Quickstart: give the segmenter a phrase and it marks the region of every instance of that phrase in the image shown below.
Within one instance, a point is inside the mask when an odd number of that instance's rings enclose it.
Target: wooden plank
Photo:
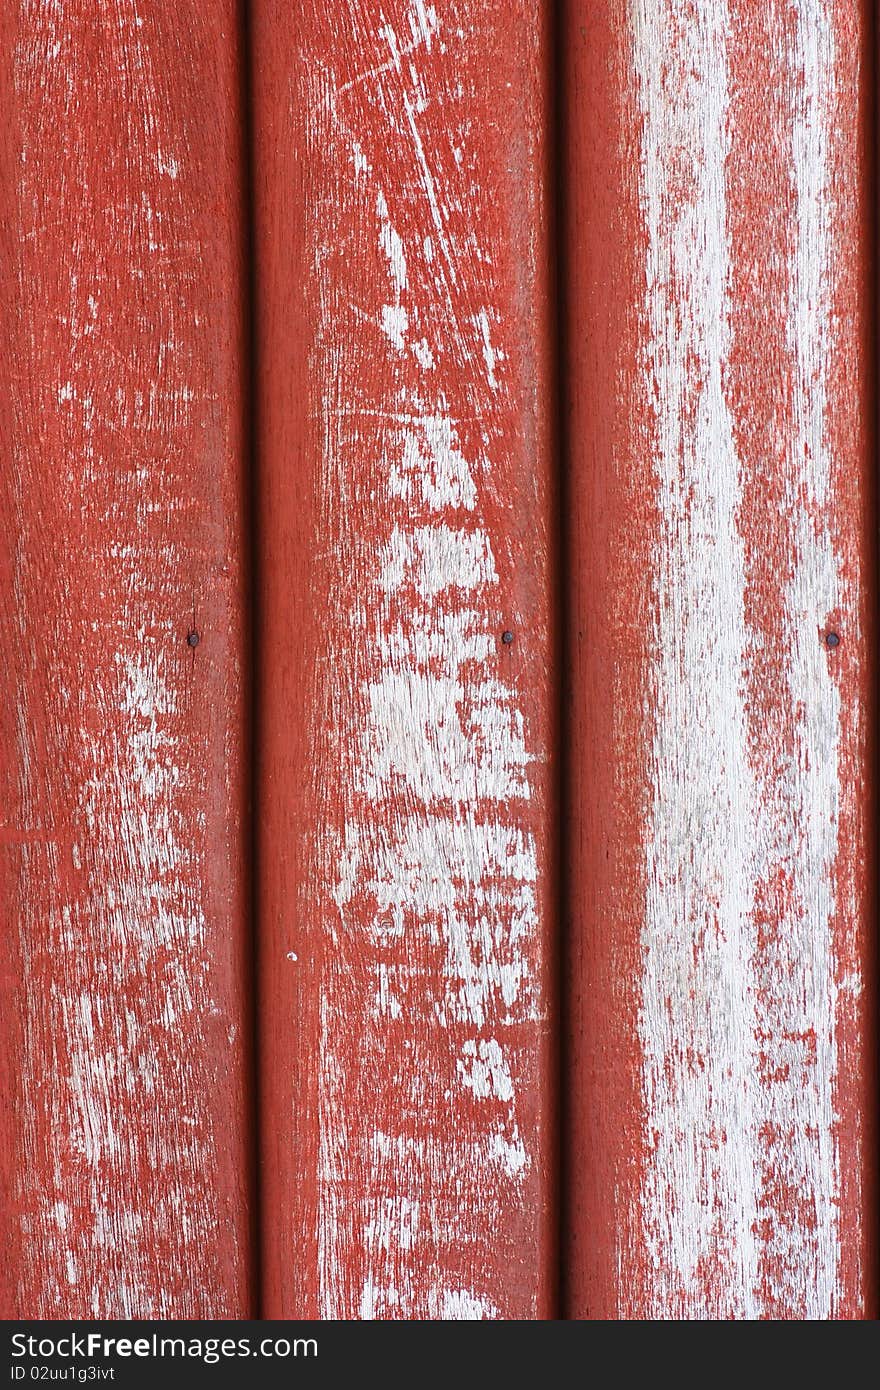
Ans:
[[[247,983],[242,854],[242,342],[240,69],[236,6],[226,1],[142,6],[131,0],[5,0],[0,8],[2,133],[0,137],[0,285],[5,363],[0,392],[2,542],[0,548],[0,626],[4,655],[0,704],[0,889],[5,935],[0,1053],[3,1057],[2,1194],[5,1257],[0,1279],[3,1316],[57,1317],[242,1316],[251,1310],[248,1223]]]
[[[551,393],[546,212],[547,6],[534,0],[499,5],[397,0],[296,4],[257,0],[253,12],[261,523],[261,991],[265,1314],[270,1317],[463,1318],[546,1316],[554,1307],[554,1091],[551,1065],[552,871],[549,832],[554,673],[549,632]]]
[[[566,15],[567,434],[571,472],[573,767],[570,815],[575,945],[569,961],[571,995],[569,1312],[576,1317],[861,1317],[875,1315],[877,1157],[872,1063],[876,998],[873,722],[876,718],[874,390],[871,344],[870,5],[854,0],[749,5],[746,0],[568,3]]]

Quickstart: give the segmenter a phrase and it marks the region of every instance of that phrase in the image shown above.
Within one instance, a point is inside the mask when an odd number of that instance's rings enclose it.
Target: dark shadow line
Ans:
[[[242,515],[244,618],[243,682],[245,691],[244,751],[243,840],[247,925],[245,948],[245,980],[248,1036],[247,1077],[251,1094],[247,1122],[251,1131],[247,1190],[249,1197],[249,1319],[263,1318],[263,1223],[261,1169],[262,1133],[260,1018],[260,871],[261,867],[260,814],[262,622],[261,523],[260,501],[258,279],[256,271],[256,247],[254,97],[253,49],[250,0],[240,0],[239,19],[241,81],[239,97],[241,116],[241,267],[243,360],[241,370],[243,472]]]
[[[868,1062],[871,1072],[867,1088],[874,1110],[865,1128],[870,1170],[863,1177],[871,1195],[866,1229],[871,1261],[865,1311],[868,1318],[880,1317],[880,1195],[877,1162],[880,1133],[880,930],[880,720],[880,478],[880,285],[877,280],[880,269],[880,207],[880,95],[876,89],[880,72],[880,2],[867,5],[863,83],[867,84],[865,121],[867,191],[866,242],[867,318],[867,392],[874,405],[868,424],[870,470],[866,489],[872,562],[868,570],[873,590],[869,610],[873,624],[868,635],[868,766],[870,779],[869,824],[872,833],[870,899],[871,948],[868,964],[873,976],[868,983],[871,1050]]]
[[[571,1152],[570,1099],[571,1073],[569,1051],[570,1028],[571,888],[569,816],[572,789],[568,753],[572,746],[570,721],[572,708],[570,631],[572,582],[571,569],[572,543],[570,523],[571,499],[567,390],[569,354],[568,290],[569,286],[567,181],[568,119],[566,41],[570,18],[568,0],[551,0],[550,69],[548,120],[550,279],[554,359],[552,364],[553,402],[554,508],[552,598],[556,692],[554,729],[556,876],[555,910],[556,1116],[556,1316],[569,1319],[569,1208]]]

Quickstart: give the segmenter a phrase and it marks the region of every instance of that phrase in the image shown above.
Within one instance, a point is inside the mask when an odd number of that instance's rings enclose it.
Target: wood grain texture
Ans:
[[[874,757],[876,609],[870,180],[869,5],[850,0],[751,5],[742,0],[568,3],[566,9],[566,421],[572,492],[572,881],[569,1313],[579,1317],[857,1318],[876,1314],[875,956]]]
[[[240,68],[236,5],[185,0],[173,6],[129,0],[3,0],[0,10],[3,121],[0,136],[0,291],[5,358],[0,391],[2,541],[0,545],[0,788],[0,892],[5,936],[0,1033],[5,1102],[0,1127],[4,1253],[0,1290],[3,1316],[57,1317],[242,1316],[251,1311],[248,1212],[250,1121],[244,1083],[247,992],[242,852],[242,265]]]
[[[0,1022],[0,1315],[55,1317],[246,1317],[267,1317],[444,1318],[869,1318],[878,1310],[876,1070],[876,262],[871,120],[872,8],[866,0],[563,0],[554,74],[548,0],[217,0],[0,0],[0,319],[7,356],[0,386],[0,639],[0,909],[6,931]],[[565,880],[567,1096],[556,1088],[558,884]],[[248,749],[244,573],[255,559],[257,742]],[[244,816],[256,755],[258,919],[249,923]],[[563,439],[556,447],[552,260],[561,255]],[[258,554],[247,554],[244,458],[256,459]],[[558,475],[564,474],[568,591],[555,589]],[[251,181],[254,260],[246,266],[244,186]],[[568,669],[558,670],[554,631],[568,615]],[[558,175],[564,213],[556,242],[547,208]],[[558,750],[568,762],[563,814],[556,799]],[[244,335],[246,283],[253,292],[253,342]],[[251,1056],[256,983],[260,1057]],[[262,1212],[260,1272],[251,1227]],[[242,103],[247,45],[251,111]]]
[[[546,1316],[553,1309],[554,1091],[551,1065],[552,881],[549,832],[554,675],[549,628],[551,411],[546,208],[547,10],[534,0],[496,4],[258,0],[252,7],[261,522],[261,993],[265,1314],[410,1319]]]

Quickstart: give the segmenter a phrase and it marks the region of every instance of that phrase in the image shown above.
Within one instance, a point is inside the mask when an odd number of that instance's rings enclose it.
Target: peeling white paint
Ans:
[[[786,645],[792,656],[787,669],[791,707],[797,712],[795,746],[785,766],[783,793],[787,814],[771,850],[774,863],[782,865],[793,886],[791,910],[775,939],[761,978],[761,1029],[773,1039],[767,1050],[767,1071],[786,1075],[786,1085],[767,1083],[762,1089],[769,1139],[764,1160],[771,1183],[784,1185],[793,1201],[812,1212],[816,1227],[806,1234],[795,1222],[773,1221],[767,1241],[767,1277],[773,1298],[811,1319],[828,1319],[838,1311],[840,1179],[834,1094],[838,1065],[836,1030],[839,989],[833,935],[841,787],[841,701],[828,653],[816,632],[839,607],[853,616],[845,640],[858,642],[857,607],[845,590],[829,524],[831,453],[827,435],[827,380],[834,349],[831,296],[836,259],[832,227],[834,210],[830,142],[837,105],[833,24],[825,6],[816,0],[800,0],[790,61],[799,85],[792,126],[796,232],[791,258],[788,345],[794,367],[792,432],[789,455],[787,507],[792,518],[795,544],[794,571],[786,588]]]
[[[649,780],[653,793],[648,836],[641,1021],[647,1160],[642,1196],[645,1234],[655,1274],[654,1312],[680,1308],[687,1317],[706,1311],[699,1267],[708,1260],[725,1286],[734,1315],[751,1318],[757,1311],[755,1128],[755,1007],[750,920],[755,879],[755,790],[749,762],[742,665],[747,639],[744,611],[745,559],[736,519],[740,496],[739,467],[721,378],[729,347],[729,254],[724,173],[728,149],[727,43],[730,18],[724,0],[711,0],[689,16],[634,0],[631,15],[642,132],[642,198],[648,237],[649,366],[656,389],[658,503],[656,659],[651,675],[655,727]],[[690,196],[676,197],[672,186],[683,163],[694,180]],[[698,403],[692,404],[694,378],[700,380]],[[659,56],[668,52],[672,75]]]
[[[502,1200],[515,1203],[530,1166],[517,1090],[520,1061],[512,1031],[537,1019],[536,983],[531,976],[537,930],[537,847],[525,820],[532,762],[520,700],[501,660],[501,584],[479,490],[492,465],[486,451],[474,456],[432,374],[442,369],[450,343],[467,350],[485,401],[502,392],[497,366],[505,360],[504,325],[491,303],[480,306],[453,243],[446,196],[419,122],[426,105],[415,55],[437,43],[440,26],[434,9],[417,2],[410,12],[410,65],[390,23],[381,32],[392,61],[370,77],[384,84],[397,126],[389,131],[420,202],[420,215],[398,231],[389,188],[378,187],[370,162],[330,112],[345,149],[355,148],[353,190],[376,217],[376,236],[388,270],[374,309],[385,335],[389,392],[377,437],[381,458],[368,483],[378,531],[371,553],[355,559],[360,577],[355,614],[339,628],[364,634],[356,655],[344,794],[347,810],[331,860],[334,876],[321,1009],[319,1260],[322,1316],[484,1318],[500,1315],[488,1290],[478,1242],[469,1230]],[[324,389],[328,524],[338,523],[339,498],[351,495],[349,445],[364,452],[355,409],[332,381]],[[353,1037],[360,1036],[362,1070],[382,1063],[389,1100],[366,1132],[346,1114]],[[325,279],[323,312],[328,345],[340,338],[334,286]],[[436,332],[437,308],[414,293],[428,282],[434,289],[449,331]],[[470,1273],[466,1283],[443,1274],[442,1246]],[[407,386],[396,377],[396,355],[407,353]],[[436,246],[446,267],[441,282],[430,272]],[[459,1194],[453,1211],[439,1197],[451,1184]],[[425,1267],[438,1271],[426,1287]],[[449,309],[461,292],[461,313]]]
[[[391,495],[409,501],[414,508],[423,505],[433,511],[440,512],[445,508],[474,510],[477,498],[474,470],[464,458],[456,436],[454,423],[445,412],[442,397],[437,401],[435,411],[431,411],[421,398],[406,406],[404,418],[413,426],[404,434],[402,452],[389,460],[388,486]]]
[[[790,268],[789,348],[796,368],[788,505],[795,536],[795,569],[785,592],[791,706],[797,711],[796,749],[783,761],[782,814],[750,757],[744,662],[753,640],[745,618],[746,557],[738,522],[742,483],[724,380],[731,347],[730,263],[726,179],[730,134],[727,3],[713,0],[684,15],[673,5],[631,0],[630,17],[641,127],[641,197],[648,239],[647,280],[648,361],[656,410],[654,453],[660,515],[656,556],[657,625],[650,678],[652,802],[647,840],[644,957],[640,1019],[647,1163],[642,1186],[643,1228],[655,1279],[648,1295],[656,1316],[756,1318],[773,1298],[807,1317],[825,1319],[834,1312],[839,1257],[837,1219],[840,1195],[834,1112],[836,976],[832,937],[839,786],[840,700],[816,626],[842,602],[837,560],[823,514],[830,478],[824,381],[833,347],[828,290],[833,261],[828,123],[834,113],[832,25],[821,4],[806,0],[796,5],[794,146],[792,153],[797,231]],[[790,912],[769,947],[759,945],[755,896],[764,876],[782,865],[793,884]],[[815,1231],[779,1207],[779,1189],[815,1217]]]
[[[447,1320],[482,1320],[499,1317],[498,1309],[484,1298],[471,1292],[463,1290],[445,1291],[439,1301],[439,1308],[434,1316]]]
[[[398,351],[403,353],[408,325],[408,318],[407,311],[400,305],[384,305],[381,312],[381,319],[383,331]]]
[[[482,350],[488,384],[493,391],[498,390],[498,383],[495,373],[495,366],[504,360],[504,354],[492,345],[489,318],[487,311],[484,307],[477,316],[476,322],[482,342]]]
[[[380,244],[388,258],[390,272],[398,298],[407,289],[407,264],[402,240],[391,221],[384,193],[380,190],[377,195],[377,213],[380,223],[379,236]]]
[[[128,0],[115,5],[111,23],[84,28],[70,6],[26,0],[14,54],[16,133],[24,145],[14,197],[20,333],[28,355],[19,377],[28,397],[13,468],[16,481],[30,477],[31,494],[15,493],[22,527],[16,553],[16,601],[40,677],[21,681],[15,693],[22,765],[19,817],[41,829],[21,855],[17,950],[23,980],[15,1200],[21,1213],[22,1257],[17,1273],[20,1307],[31,1316],[122,1318],[224,1315],[234,1304],[234,1220],[217,1250],[215,1202],[229,1196],[219,1183],[203,1055],[185,1049],[213,1012],[201,872],[206,826],[198,801],[199,756],[208,746],[189,724],[179,633],[170,615],[189,570],[177,512],[193,502],[191,442],[209,417],[216,425],[216,465],[221,466],[224,427],[200,365],[183,381],[178,349],[198,365],[204,335],[193,334],[204,254],[183,173],[190,165],[173,97],[175,78]],[[56,523],[35,505],[35,477],[67,479],[60,522],[63,549],[76,530],[84,551],[48,570],[25,526]],[[122,114],[123,162],[104,159],[93,121],[113,104]],[[212,565],[231,537],[229,531],[199,550],[198,564]],[[34,596],[45,594],[47,610],[32,618]],[[184,486],[175,465],[186,452]],[[158,511],[168,529],[147,524]]]
[[[497,1041],[481,1039],[479,1041],[469,1040],[464,1043],[458,1067],[462,1082],[478,1097],[487,1098],[493,1095],[503,1101],[511,1101],[514,1095],[513,1084],[504,1055]]]

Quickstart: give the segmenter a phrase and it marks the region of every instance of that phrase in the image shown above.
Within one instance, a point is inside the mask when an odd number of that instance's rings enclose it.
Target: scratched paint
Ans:
[[[579,773],[572,779],[618,871],[604,920],[587,901],[576,921],[588,938],[575,956],[574,1202],[599,1203],[598,1172],[615,1193],[607,1215],[573,1239],[573,1307],[593,1317],[863,1317],[875,1295],[863,1254],[874,1217],[863,1179],[872,1158],[860,1116],[869,1115],[871,1010],[865,999],[874,906],[866,860],[870,822],[864,713],[873,690],[862,618],[871,596],[865,530],[871,439],[865,330],[870,301],[859,199],[865,200],[864,6],[801,3],[764,12],[727,0],[691,9],[632,1],[623,22],[611,6],[593,32],[595,52],[574,57],[574,71],[615,72],[620,91],[593,93],[611,106],[600,152],[576,113],[571,157],[584,184],[611,183],[625,256],[616,305],[599,301],[574,270],[569,321],[591,333],[616,365],[604,367],[574,339],[580,381],[614,371],[631,423],[588,421],[573,395],[572,457],[585,461],[576,425],[613,436],[614,450],[595,484],[575,483],[575,546],[604,582],[574,610],[579,630],[605,601],[617,606],[618,694],[641,717],[613,730],[615,765],[636,780],[634,792],[612,772],[615,823]],[[617,1103],[633,1106],[617,1137],[600,1116],[603,1099],[590,1076],[595,1040],[618,1060]],[[594,274],[603,208],[588,212],[575,194],[571,210]],[[581,540],[585,500],[603,487],[610,521],[588,549]],[[639,576],[613,547],[617,528],[626,528]],[[595,680],[577,635],[573,654],[583,689]],[[612,1019],[600,999],[608,988],[625,1001]],[[623,486],[618,470],[625,457],[643,472]],[[581,714],[587,741],[605,716]],[[574,862],[584,867],[593,851],[576,844]],[[577,1154],[588,1154],[594,1173],[577,1172]]]
[[[875,937],[872,774],[874,554],[868,131],[867,0],[564,5],[562,297],[569,648],[566,817],[553,822],[552,357],[548,223],[548,6],[256,0],[253,18],[255,470],[259,504],[258,909],[264,1314],[470,1320],[556,1313],[553,951],[555,839],[569,836],[565,1279],[574,1316],[859,1318],[876,1312]],[[234,1316],[256,1311],[249,1286],[248,981],[240,815],[249,778],[242,762],[241,130],[236,16],[230,9],[22,1],[0,7],[3,125],[0,302],[12,366],[0,391],[1,475],[0,618],[9,654],[0,709],[0,895],[11,944],[3,969],[2,1311],[41,1316]]]
[[[655,722],[651,754],[652,805],[647,852],[647,888],[643,932],[645,956],[640,1020],[646,1123],[653,1137],[642,1197],[650,1257],[657,1271],[656,1309],[674,1306],[679,1296],[687,1313],[696,1268],[711,1256],[720,1281],[729,1286],[737,1315],[751,1315],[757,1274],[754,1228],[757,1210],[753,1165],[755,988],[750,969],[755,946],[749,927],[757,837],[741,675],[745,642],[743,541],[735,522],[740,502],[739,467],[722,377],[729,346],[729,254],[723,175],[727,153],[727,10],[723,3],[709,3],[696,21],[677,20],[669,7],[632,6],[633,50],[643,116],[643,198],[648,236],[647,369],[657,395],[655,458],[661,528],[656,561],[658,662],[649,677]],[[666,46],[677,80],[665,96],[657,44]],[[675,212],[670,181],[690,176],[690,187]]]
[[[1,764],[5,821],[0,885],[11,963],[4,972],[4,1220],[11,1256],[1,1275],[5,1316],[91,1318],[243,1316],[252,1310],[248,1281],[248,1117],[244,1079],[243,909],[239,804],[241,793],[240,461],[237,82],[230,7],[141,8],[124,3],[3,6],[4,132],[0,148],[6,203],[0,288],[9,362],[0,398],[4,451],[3,633],[5,651]],[[185,643],[194,612],[206,638],[196,654]]]
[[[313,1253],[298,1268],[292,1254],[293,1226],[269,1231],[271,1308],[313,1307],[320,1317],[471,1319],[536,1315],[549,1307],[549,1153],[541,1115],[549,1097],[547,788],[549,749],[545,405],[538,394],[546,363],[532,360],[525,341],[543,322],[541,131],[543,39],[536,6],[515,7],[503,41],[490,12],[447,3],[307,7],[296,40],[308,56],[303,102],[313,165],[305,224],[263,239],[260,254],[272,263],[301,256],[310,267],[308,397],[314,425],[300,486],[318,487],[310,524],[321,539],[319,590],[325,630],[302,638],[311,693],[303,749],[311,781],[296,823],[306,838],[295,915],[287,911],[268,951],[291,961],[269,1010],[314,1009],[314,1073],[292,1056],[292,1040],[269,1033],[270,1150],[285,1169],[310,1167],[311,1192],[298,1221],[315,1229]],[[265,606],[281,624],[302,610],[276,581],[270,555]],[[289,720],[270,659],[265,723]],[[264,393],[265,430],[283,428],[283,396]],[[256,72],[262,76],[275,27],[258,27]],[[297,1133],[276,1134],[287,1110],[278,1093],[300,1106]],[[269,551],[290,525],[277,507],[267,519]],[[498,74],[487,83],[486,54],[504,48]],[[526,520],[513,521],[525,485],[532,498]],[[492,212],[492,198],[511,196],[510,217]],[[286,459],[280,448],[267,464],[274,482]],[[507,170],[509,140],[516,142],[515,169]],[[275,335],[271,355],[291,350]]]

